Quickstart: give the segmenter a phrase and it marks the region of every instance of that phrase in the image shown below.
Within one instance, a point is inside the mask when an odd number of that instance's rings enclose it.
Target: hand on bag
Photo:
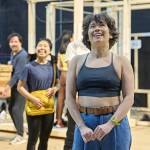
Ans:
[[[56,93],[58,89],[55,87],[51,87],[53,88],[49,88],[48,91],[47,96],[50,97],[54,96]]]
[[[32,103],[39,109],[44,105],[40,99],[36,98],[35,100],[32,100]]]
[[[102,140],[104,136],[108,134],[112,129],[114,126],[111,122],[107,122],[107,123],[100,125],[99,125],[95,128],[93,136],[95,137],[93,138],[100,140],[98,141]]]
[[[85,143],[86,143],[92,140],[96,140],[93,138],[93,130],[87,127],[88,126],[84,126],[79,128],[81,133],[81,135]]]

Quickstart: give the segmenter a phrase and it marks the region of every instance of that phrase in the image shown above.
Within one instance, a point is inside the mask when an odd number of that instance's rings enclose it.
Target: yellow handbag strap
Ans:
[[[53,63],[53,74],[54,72],[53,76],[53,80],[52,87],[55,86],[56,80],[56,63]]]

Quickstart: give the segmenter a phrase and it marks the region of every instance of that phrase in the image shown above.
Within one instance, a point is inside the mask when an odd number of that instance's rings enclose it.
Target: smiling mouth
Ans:
[[[93,36],[97,38],[100,38],[104,36],[102,33],[94,33]]]

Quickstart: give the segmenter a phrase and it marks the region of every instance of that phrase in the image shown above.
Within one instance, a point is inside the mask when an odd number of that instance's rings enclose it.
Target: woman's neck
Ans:
[[[37,58],[35,61],[40,64],[47,64],[48,60],[44,58],[45,59],[41,58]]]
[[[108,55],[110,51],[109,48],[109,46],[93,46],[95,47],[91,47],[91,55],[92,55],[97,58],[104,57]]]

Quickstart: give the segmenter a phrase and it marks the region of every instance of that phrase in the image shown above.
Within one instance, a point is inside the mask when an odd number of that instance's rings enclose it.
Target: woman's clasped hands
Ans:
[[[85,143],[87,143],[87,142],[96,140],[96,139],[100,141],[101,140],[103,139],[105,135],[106,135],[111,131],[114,126],[114,124],[110,121],[107,122],[107,123],[100,125],[97,126],[94,131],[90,128],[86,126],[79,127],[81,134],[82,137]]]

